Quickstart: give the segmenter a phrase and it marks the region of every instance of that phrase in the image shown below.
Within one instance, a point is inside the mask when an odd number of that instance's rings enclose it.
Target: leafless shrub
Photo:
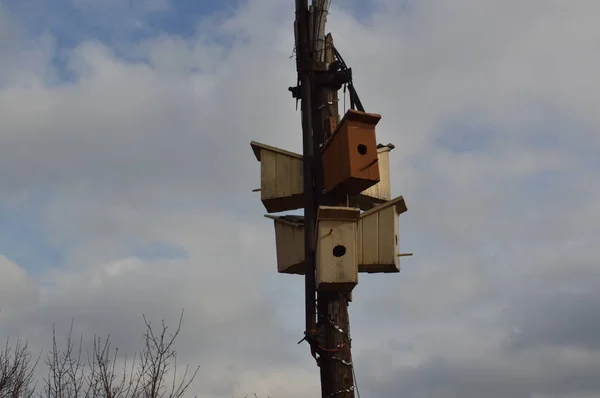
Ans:
[[[31,353],[26,342],[24,344],[21,340],[17,340],[15,347],[11,347],[7,339],[5,347],[0,353],[0,398],[15,398],[20,397],[29,398],[33,396],[35,391],[34,371],[38,363],[39,356],[35,362],[32,359]]]
[[[103,341],[95,335],[91,352],[87,351],[87,361],[83,357],[83,337],[75,344],[72,324],[66,339],[66,347],[62,350],[58,347],[55,328],[53,327],[52,347],[44,362],[48,370],[47,377],[43,378],[42,390],[37,395],[42,398],[181,398],[187,391],[197,375],[199,366],[192,373],[187,365],[179,381],[176,357],[175,341],[180,332],[183,319],[183,311],[173,334],[167,334],[168,328],[163,321],[157,331],[145,317],[144,347],[136,360],[135,355],[129,366],[125,357],[123,369],[117,370],[118,349],[111,349],[110,335]],[[37,362],[33,363],[27,346],[19,343],[14,349],[6,348],[0,355],[0,398],[30,398],[34,396],[35,387],[33,373]]]

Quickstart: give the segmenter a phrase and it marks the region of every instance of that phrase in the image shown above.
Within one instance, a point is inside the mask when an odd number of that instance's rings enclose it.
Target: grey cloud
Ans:
[[[600,87],[594,77],[600,60],[595,49],[597,2],[527,2],[419,1],[402,11],[397,1],[381,1],[360,24],[336,1],[328,21],[337,45],[354,72],[355,82],[367,110],[383,113],[377,139],[397,145],[391,154],[393,193],[405,195],[410,211],[401,216],[401,251],[415,252],[415,257],[403,259],[400,275],[362,275],[351,306],[354,356],[362,394],[374,396],[524,398],[598,394],[598,326],[594,312],[598,304],[594,243],[598,235],[598,166],[584,159],[578,148],[586,147],[589,158],[598,153],[596,102]],[[70,66],[79,79],[61,86],[27,85],[22,82],[41,82],[50,67],[40,49],[25,74],[0,92],[0,201],[12,201],[42,186],[49,187],[41,221],[53,245],[65,252],[65,264],[47,273],[35,289],[22,285],[29,307],[4,321],[0,334],[24,332],[41,346],[49,340],[45,330],[55,321],[63,330],[73,317],[80,331],[110,333],[120,346],[135,347],[141,328],[141,314],[174,320],[182,307],[187,311],[180,347],[183,363],[202,363],[200,392],[217,396],[251,393],[296,397],[317,393],[318,371],[304,346],[295,345],[302,335],[302,279],[275,274],[273,225],[262,218],[263,209],[252,189],[258,187],[259,167],[248,145],[252,139],[294,151],[301,149],[300,117],[286,88],[296,82],[291,25],[294,10],[281,2],[255,1],[218,20],[201,25],[195,38],[164,37],[120,49],[147,61],[126,60],[100,44],[84,43],[71,53]],[[452,154],[457,119],[485,127],[490,143],[481,150]],[[180,246],[188,257],[171,261],[134,259],[132,247],[159,242]],[[226,49],[208,35],[215,25],[231,46]],[[556,121],[564,133],[546,127]],[[26,67],[24,57],[10,65]],[[18,308],[9,294],[7,304]]]
[[[598,313],[600,306],[600,297],[594,292],[582,293],[555,292],[536,295],[524,295],[520,297],[519,304],[515,303],[507,317],[513,329],[509,334],[505,343],[507,349],[513,350],[532,349],[546,346],[573,347],[585,350],[596,351],[600,350],[600,317]],[[600,282],[596,277],[595,282]]]
[[[599,364],[599,356],[591,361],[582,361],[582,366],[575,366],[571,363],[560,363],[546,367],[541,371],[535,368],[535,363],[529,368],[521,366],[508,367],[500,363],[493,357],[468,360],[434,358],[415,368],[401,368],[395,370],[394,376],[385,381],[364,386],[363,393],[368,392],[377,396],[390,396],[409,395],[413,397],[434,398],[449,398],[469,396],[476,396],[484,398],[502,398],[506,397],[525,398],[555,394],[565,394],[561,396],[579,396],[596,392],[600,386],[595,369]],[[514,363],[518,363],[518,358],[514,358]]]

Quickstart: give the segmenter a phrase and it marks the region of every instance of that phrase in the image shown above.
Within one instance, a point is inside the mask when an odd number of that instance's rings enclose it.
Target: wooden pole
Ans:
[[[317,206],[315,195],[313,171],[314,167],[314,147],[312,121],[312,101],[311,85],[314,78],[310,66],[311,62],[308,26],[308,7],[307,0],[296,0],[296,21],[295,25],[297,61],[297,68],[300,86],[303,145],[304,227],[306,272],[305,273],[305,313],[306,317],[305,334],[306,338],[310,340],[316,331],[315,307],[315,293],[316,289],[315,272],[315,251],[314,238],[316,222]]]
[[[348,312],[348,303],[351,293],[318,293],[318,324],[322,330],[325,346],[329,350],[322,353],[320,359],[320,365],[322,385],[322,397],[354,398],[354,375],[351,351],[349,316]],[[339,121],[337,97],[337,91],[325,89],[321,91],[321,101],[314,104],[319,107],[326,105],[321,111],[320,117],[316,119],[323,127],[324,135],[329,136]],[[326,62],[333,62],[333,38],[328,34],[325,47]],[[336,205],[346,206],[344,198],[331,198]]]
[[[318,292],[317,323],[320,339],[324,344],[323,349],[319,351],[320,356],[319,361],[321,380],[321,392],[323,398],[354,398],[354,375],[350,343],[348,307],[349,293],[330,293]],[[332,133],[339,121],[338,94],[337,90],[320,87],[313,82],[313,130],[315,149],[315,184],[317,191],[317,204],[330,204],[345,206],[346,198],[324,198],[322,194],[323,190],[321,161],[320,156],[320,147]],[[333,42],[331,34],[325,36],[325,30],[330,0],[312,0],[312,27],[313,59],[327,64],[334,61]]]
[[[348,294],[340,293],[318,293],[317,308],[315,308],[315,294],[316,290],[315,271],[316,256],[315,237],[316,217],[318,206],[326,203],[323,193],[323,176],[321,164],[321,147],[339,121],[337,90],[326,89],[317,85],[314,69],[315,61],[326,62],[333,62],[333,41],[331,35],[325,36],[325,28],[329,5],[329,0],[312,0],[311,14],[308,13],[307,0],[296,0],[296,21],[295,26],[298,78],[299,76],[302,119],[303,145],[304,199],[304,226],[306,270],[305,277],[306,338],[313,349],[318,345],[322,398],[354,398],[354,375],[350,348],[348,306]],[[338,205],[345,205],[344,198],[334,198],[333,202]]]

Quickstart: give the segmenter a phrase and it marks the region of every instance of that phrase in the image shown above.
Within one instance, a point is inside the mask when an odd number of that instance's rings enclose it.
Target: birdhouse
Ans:
[[[349,109],[342,119],[322,149],[322,158],[325,190],[329,192],[334,191],[348,195],[356,195],[378,183],[380,179],[375,127],[381,118],[379,114],[372,114]]]
[[[263,144],[252,141],[251,146],[257,159],[261,164],[261,200],[267,211],[271,213],[295,210],[303,207],[304,203],[303,198],[303,173],[302,156],[297,154]]]
[[[356,208],[321,206],[318,211],[317,218],[316,277],[317,291],[342,292],[350,292],[358,282],[357,243],[357,222],[361,211]]]
[[[400,255],[398,247],[399,241],[399,215],[407,211],[406,205],[402,195],[392,200],[377,206],[361,214],[358,223],[357,243],[358,251],[357,255],[359,264],[361,264],[361,272],[374,273],[391,273],[400,271],[399,260]]]
[[[391,199],[390,179],[390,169],[389,152],[396,147],[392,144],[382,145],[377,145],[378,162],[380,181],[376,184],[365,190],[358,195],[349,197],[350,203],[353,206],[358,206],[362,210],[370,210],[375,205],[383,203]]]
[[[304,217],[288,215],[276,217],[278,216],[264,215],[266,217],[274,220],[276,243],[277,263],[278,273],[305,275],[304,233]]]

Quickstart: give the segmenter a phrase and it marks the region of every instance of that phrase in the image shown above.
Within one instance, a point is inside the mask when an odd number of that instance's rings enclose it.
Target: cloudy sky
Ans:
[[[72,318],[77,333],[111,335],[115,345],[128,353],[136,350],[143,330],[142,314],[172,323],[185,308],[184,327],[178,343],[179,361],[202,366],[193,390],[202,397],[242,397],[247,394],[292,398],[318,395],[318,371],[306,345],[295,344],[303,336],[303,279],[276,273],[273,226],[259,200],[259,166],[248,144],[252,140],[301,152],[300,116],[286,87],[295,84],[293,49],[293,0],[220,1],[216,0],[0,0],[0,338],[24,336],[35,350],[50,347],[53,322],[65,334]],[[404,195],[409,211],[401,216],[401,251],[416,254],[403,260],[400,275],[362,275],[350,311],[358,387],[363,396],[427,398],[587,398],[600,396],[600,266],[597,251],[600,234],[600,29],[596,26],[600,3],[593,0],[447,0],[333,0],[328,27],[346,61],[354,70],[355,84],[367,111],[382,113],[377,140],[397,145],[391,153],[392,196]]]

